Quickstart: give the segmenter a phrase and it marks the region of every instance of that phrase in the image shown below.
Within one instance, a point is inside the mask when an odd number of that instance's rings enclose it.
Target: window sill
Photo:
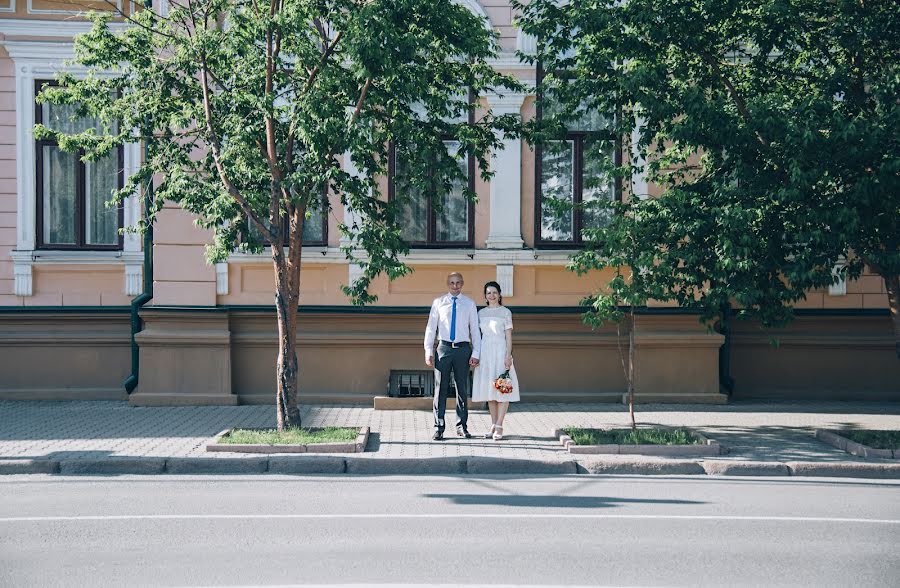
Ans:
[[[33,265],[44,265],[57,264],[80,265],[85,264],[89,265],[104,264],[137,263],[143,263],[143,252],[127,252],[119,250],[90,251],[86,250],[43,250],[13,251],[11,254],[16,263],[24,263],[29,262]]]

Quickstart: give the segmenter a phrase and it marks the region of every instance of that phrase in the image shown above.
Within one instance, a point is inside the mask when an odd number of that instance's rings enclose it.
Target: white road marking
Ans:
[[[352,514],[344,513],[334,514],[191,514],[101,515],[0,517],[0,523],[31,522],[100,521],[179,520],[315,520],[319,519],[326,520],[344,519],[348,520],[413,519],[431,520],[438,519],[570,519],[599,520],[670,520],[701,521],[748,521],[886,524],[891,525],[900,524],[900,519],[879,519],[832,517],[772,516],[687,515],[637,515],[615,514],[586,514],[514,513],[510,514],[488,513],[481,514],[467,513],[452,514],[448,513],[419,514],[369,513]]]

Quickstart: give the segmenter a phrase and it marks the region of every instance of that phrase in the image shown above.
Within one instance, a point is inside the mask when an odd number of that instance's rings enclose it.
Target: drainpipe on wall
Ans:
[[[135,338],[136,334],[142,330],[142,322],[139,316],[139,309],[153,298],[153,260],[152,256],[153,236],[153,224],[149,223],[144,234],[143,245],[144,258],[143,265],[143,292],[134,298],[131,303],[131,362],[132,368],[131,373],[123,383],[125,389],[128,394],[132,393],[138,385],[139,379],[139,349]],[[144,196],[144,211],[150,211],[153,203],[153,187],[151,179],[148,183]],[[145,157],[147,157],[147,150],[145,145]]]

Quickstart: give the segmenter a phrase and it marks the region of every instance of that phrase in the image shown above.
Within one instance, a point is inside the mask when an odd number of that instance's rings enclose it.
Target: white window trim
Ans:
[[[68,65],[64,62],[74,57],[72,42],[2,40],[3,44],[14,64],[16,95],[16,185],[17,189],[16,248],[11,254],[14,264],[14,292],[16,296],[33,296],[32,266],[40,263],[70,264],[123,263],[125,267],[123,290],[126,295],[136,295],[141,292],[142,258],[140,236],[132,232],[124,233],[123,251],[104,252],[88,251],[52,251],[36,250],[36,211],[35,168],[36,156],[33,129],[35,123],[34,84],[37,79],[54,79],[57,73],[64,70],[75,75],[86,75],[87,69],[77,66]],[[139,143],[131,143],[124,147],[124,172],[127,177],[135,172],[140,163],[141,156]],[[137,193],[124,200],[124,226],[135,226],[140,217],[140,199]],[[5,33],[8,27],[0,25],[0,33]]]

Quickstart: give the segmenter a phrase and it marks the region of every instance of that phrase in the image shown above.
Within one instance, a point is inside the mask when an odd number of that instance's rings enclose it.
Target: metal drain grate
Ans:
[[[434,384],[434,374],[432,370],[391,370],[389,378],[388,395],[392,397],[418,397],[433,396]]]

